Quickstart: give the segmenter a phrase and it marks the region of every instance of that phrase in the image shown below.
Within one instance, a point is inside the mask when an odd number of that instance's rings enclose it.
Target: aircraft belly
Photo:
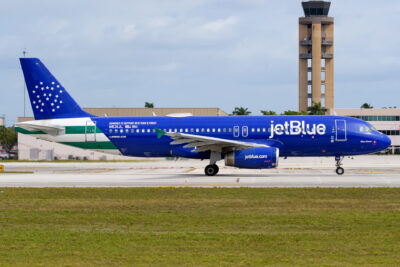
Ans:
[[[129,156],[146,157],[166,157],[171,156],[171,148],[170,143],[169,145],[170,140],[161,141],[159,140],[155,141],[153,137],[149,138],[141,137],[143,138],[137,138],[128,137],[126,138],[120,138],[110,139],[115,146],[119,149],[123,155]]]

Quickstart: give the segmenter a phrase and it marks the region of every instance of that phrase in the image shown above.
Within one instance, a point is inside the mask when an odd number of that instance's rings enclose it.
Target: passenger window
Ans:
[[[204,134],[205,131],[203,127],[201,130],[201,132],[203,132]]]
[[[191,127],[190,132],[193,133],[194,131],[193,127],[192,129]]]
[[[145,133],[145,129],[142,129],[142,133]]]
[[[223,128],[223,132],[226,133],[226,128]]]
[[[136,132],[139,133],[140,131],[141,130],[137,129]]]
[[[218,132],[220,133],[221,132],[221,128],[218,128]]]
[[[215,128],[214,129],[213,127],[212,132],[215,132]]]
[[[260,132],[260,128],[257,128],[257,132],[259,133]]]
[[[112,129],[111,130],[110,128],[109,133],[112,133]]]
[[[228,132],[231,133],[232,132],[232,128],[228,128]]]
[[[264,128],[261,130],[265,133],[266,132],[266,128]]]
[[[185,132],[187,133],[189,131],[186,127]]]
[[[210,130],[211,129],[207,128],[207,132],[210,132]]]
[[[199,129],[197,127],[196,130],[197,134],[199,131]]]
[[[126,133],[129,133],[129,129],[126,129]]]
[[[251,131],[254,132],[255,132],[255,128],[252,128]]]
[[[152,130],[148,129],[147,132],[150,133],[151,131]]]

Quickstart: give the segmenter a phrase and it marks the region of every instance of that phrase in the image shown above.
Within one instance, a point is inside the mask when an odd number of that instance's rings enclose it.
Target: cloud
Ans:
[[[219,19],[214,21],[208,22],[201,26],[200,25],[200,30],[210,33],[220,33],[230,27],[234,25],[238,22],[238,19],[236,17],[232,16],[231,17],[224,19]]]
[[[233,16],[223,19],[219,19],[211,21],[206,22],[198,26],[195,26],[193,30],[190,34],[190,37],[197,39],[206,39],[204,40],[213,39],[223,39],[231,37],[234,31],[234,27],[238,22],[238,18]]]
[[[136,25],[132,24],[128,24],[130,25],[124,25],[120,31],[120,34],[123,40],[131,40],[135,38],[137,36],[138,32]]]

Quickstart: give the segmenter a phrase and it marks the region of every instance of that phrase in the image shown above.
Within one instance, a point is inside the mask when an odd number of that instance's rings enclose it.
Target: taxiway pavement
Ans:
[[[69,163],[45,162],[24,162],[0,163],[4,165],[6,173],[0,173],[0,187],[400,187],[400,156],[361,156],[359,157],[345,157],[344,162],[345,174],[339,177],[335,172],[335,162],[333,158],[298,158],[280,159],[279,168],[268,170],[247,170],[225,167],[223,162],[219,162],[220,170],[219,175],[212,177],[204,176],[204,168],[208,161],[186,160],[172,160],[156,159],[131,162],[107,162],[95,163],[85,162],[79,163],[73,162]]]

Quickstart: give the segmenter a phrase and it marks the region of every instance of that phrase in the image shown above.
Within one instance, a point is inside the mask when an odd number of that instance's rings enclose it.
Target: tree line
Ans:
[[[300,112],[291,110],[287,110],[279,114],[280,115],[326,115],[327,111],[327,109],[323,107],[322,107],[321,103],[317,103],[313,102],[313,105],[309,107],[308,108],[307,112]],[[235,107],[235,108],[231,114],[231,115],[240,116],[247,116],[252,114],[252,113],[248,108],[242,107]],[[269,110],[260,110],[261,114],[267,116],[278,115],[275,111]],[[359,108],[364,109],[373,109],[372,105],[368,103],[365,103]],[[155,107],[154,103],[149,102],[145,102],[144,108],[153,108]],[[398,108],[396,107],[388,107],[391,108]]]
[[[321,103],[316,103],[314,101],[312,106],[308,108],[307,112],[299,112],[291,110],[288,110],[281,113],[279,115],[326,115],[327,111],[327,109],[321,106]],[[241,107],[235,107],[235,108],[231,115],[242,116],[246,116],[251,115],[252,112],[247,108]],[[261,114],[267,116],[278,115],[276,112],[271,110],[260,110]],[[374,108],[371,104],[367,103],[365,103],[359,108],[364,109],[372,109]],[[388,107],[390,109],[396,109],[397,107],[395,106],[393,107]],[[384,109],[387,109],[387,107],[384,107]]]
[[[327,111],[327,109],[321,106],[321,103],[313,103],[312,107],[308,107],[308,111],[306,112],[299,112],[291,110],[284,111],[284,112],[279,115],[326,115]],[[252,112],[247,108],[241,107],[236,107],[232,113],[231,115],[242,116],[252,115],[251,114]],[[278,115],[275,111],[269,110],[262,110],[260,111],[262,115]]]

